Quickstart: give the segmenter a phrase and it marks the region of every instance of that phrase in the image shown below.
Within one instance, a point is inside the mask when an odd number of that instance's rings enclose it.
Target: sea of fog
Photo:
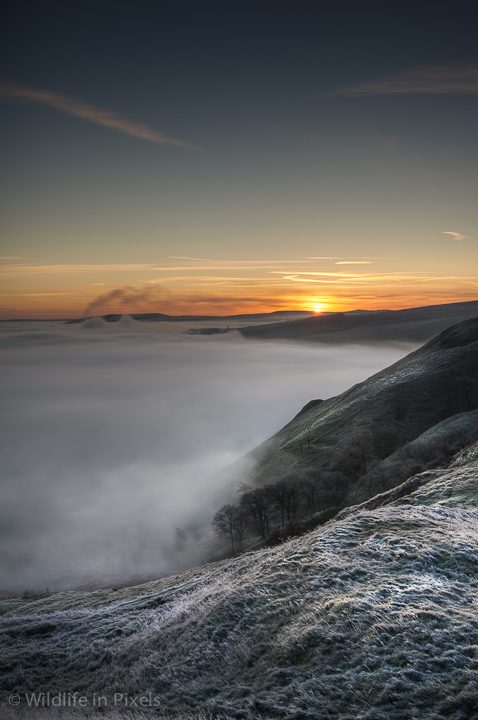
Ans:
[[[185,334],[192,323],[142,323],[125,316],[114,325],[95,318],[79,326],[55,322],[0,322],[1,366],[1,467],[0,542],[1,570],[0,589],[18,592],[74,588],[93,580],[174,572],[173,548],[175,528],[189,528],[201,520],[208,524],[218,505],[225,482],[224,470],[288,422],[310,399],[332,397],[414,350],[411,345],[354,346],[255,341],[243,339],[239,333],[208,336]]]

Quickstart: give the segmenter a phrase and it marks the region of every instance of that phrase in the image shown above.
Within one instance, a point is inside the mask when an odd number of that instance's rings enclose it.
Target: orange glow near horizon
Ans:
[[[76,318],[94,315],[159,312],[170,315],[208,315],[223,316],[291,310],[313,313],[344,312],[355,310],[394,310],[477,300],[478,277],[473,275],[444,275],[438,272],[390,271],[388,261],[372,272],[335,273],[334,260],[292,259],[288,261],[266,260],[234,260],[224,261],[183,258],[169,258],[161,264],[82,265],[78,264],[41,265],[27,262],[12,262],[17,259],[0,264],[2,287],[0,319],[23,319]],[[276,271],[277,265],[284,265],[287,270]],[[288,271],[289,266],[297,267],[293,274]]]
[[[446,293],[426,296],[399,295],[382,299],[363,298],[359,296],[331,297],[319,301],[315,298],[306,298],[292,294],[264,294],[257,292],[253,297],[230,293],[218,295],[186,294],[179,293],[167,299],[160,299],[153,296],[142,301],[137,301],[134,297],[123,301],[111,300],[92,310],[88,315],[124,314],[156,312],[172,315],[204,315],[227,316],[239,314],[266,313],[277,311],[304,311],[317,314],[328,312],[345,312],[360,308],[366,310],[398,309],[477,300],[476,295],[460,296]],[[85,292],[63,293],[34,293],[21,296],[11,296],[0,311],[0,320],[29,318],[34,319],[73,318],[83,317],[89,301],[94,299]]]
[[[358,297],[330,297],[325,301],[317,302],[314,298],[305,300],[303,296],[271,296],[257,297],[222,296],[217,298],[200,296],[178,296],[163,302],[154,299],[144,302],[120,302],[110,301],[88,312],[88,316],[96,316],[109,314],[162,313],[169,315],[208,315],[221,317],[243,314],[267,313],[281,311],[304,311],[318,315],[329,312],[348,312],[359,308],[365,310],[394,310],[476,300],[476,296],[452,296],[445,293],[441,296],[395,296],[382,303]],[[73,293],[68,297],[53,297],[48,293],[34,297],[22,297],[12,298],[13,302],[5,303],[0,313],[0,320],[17,319],[52,319],[57,318],[70,319],[83,317],[87,304],[80,293],[78,297]]]

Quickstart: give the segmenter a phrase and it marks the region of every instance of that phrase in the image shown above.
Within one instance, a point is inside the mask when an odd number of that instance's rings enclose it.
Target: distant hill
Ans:
[[[129,317],[141,322],[198,322],[217,321],[221,322],[234,321],[260,321],[264,322],[269,321],[282,322],[280,321],[309,317],[311,313],[305,311],[275,311],[267,313],[244,314],[224,316],[202,315],[171,315],[160,313],[137,313],[129,314]],[[112,323],[118,322],[123,315],[121,314],[109,314],[101,316],[106,322]],[[85,322],[88,318],[80,318],[66,321],[66,324],[77,324]]]
[[[274,323],[266,325],[241,328],[240,332],[244,337],[258,339],[280,339],[313,341],[325,343],[352,343],[401,341],[402,342],[423,342],[455,323],[478,316],[478,301],[447,304],[391,311],[356,311],[326,315],[317,315],[280,324]]]
[[[451,325],[466,319],[478,316],[478,301],[446,304],[392,311],[388,310],[371,311],[365,310],[357,310],[339,313],[326,313],[265,324],[231,328],[207,328],[190,330],[192,334],[212,334],[237,330],[246,338],[265,340],[278,340],[309,341],[333,344],[377,343],[390,342],[424,342]]]
[[[341,313],[330,313],[314,314],[303,311],[277,311],[269,313],[248,314],[224,316],[189,315],[177,316],[158,313],[142,313],[129,315],[132,319],[145,323],[166,322],[215,323],[214,327],[196,327],[188,331],[192,334],[210,335],[238,331],[246,338],[262,340],[279,340],[308,341],[337,344],[400,342],[424,342],[451,325],[469,318],[478,316],[478,301],[469,302],[446,304],[392,311],[388,310],[379,311],[357,310]],[[106,322],[113,323],[120,321],[122,314],[108,314],[100,317]],[[66,324],[81,324],[89,318],[66,320]],[[241,326],[241,322],[254,324]]]

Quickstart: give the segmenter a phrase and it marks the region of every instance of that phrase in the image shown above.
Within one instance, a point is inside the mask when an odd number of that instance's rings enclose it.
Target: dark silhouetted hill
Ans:
[[[287,322],[247,327],[240,330],[244,337],[258,339],[279,339],[313,341],[325,343],[352,343],[400,341],[405,342],[424,342],[454,323],[478,316],[478,301],[447,304],[392,311],[356,311],[326,315],[319,315]]]

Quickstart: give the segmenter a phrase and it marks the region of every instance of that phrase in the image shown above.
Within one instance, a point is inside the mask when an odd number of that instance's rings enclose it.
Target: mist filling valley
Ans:
[[[1,440],[3,500],[0,510],[2,571],[0,589],[20,593],[91,587],[180,571],[175,553],[176,528],[185,528],[197,551],[197,564],[211,560],[206,531],[222,499],[234,490],[228,483],[228,468],[285,424],[311,399],[332,397],[409,353],[417,345],[330,345],[246,340],[237,332],[207,336],[187,334],[183,323],[140,323],[126,316],[113,325],[97,317],[75,326],[60,321],[0,323],[3,402]]]

